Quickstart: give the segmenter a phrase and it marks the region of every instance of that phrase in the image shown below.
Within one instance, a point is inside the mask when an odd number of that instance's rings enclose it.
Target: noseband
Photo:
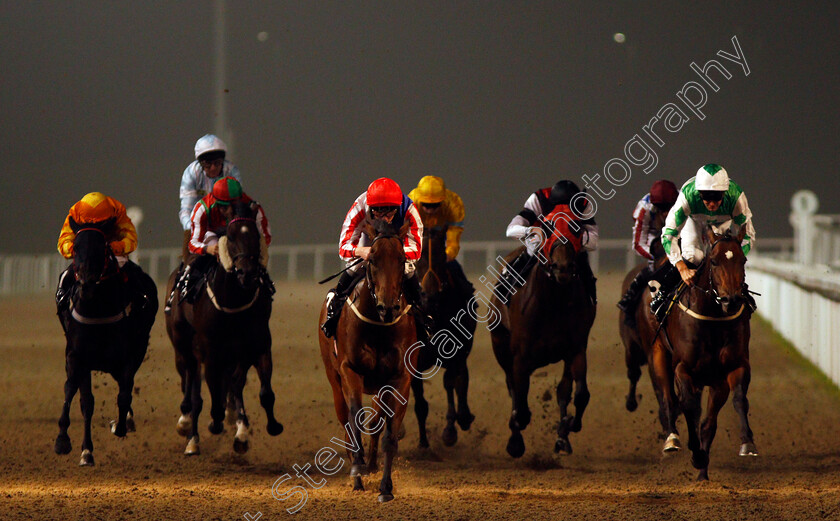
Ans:
[[[370,294],[373,299],[375,306],[378,306],[379,302],[378,296],[376,295],[373,281],[371,277],[371,270],[366,268],[365,275],[366,281]],[[388,238],[395,238],[399,239],[399,236],[390,234],[386,235],[377,235],[373,240],[371,244],[371,250],[378,240]],[[403,294],[402,287],[402,283],[400,286],[400,292],[397,298],[397,303],[401,302]],[[370,261],[368,260],[366,264]]]
[[[112,262],[116,262],[115,256],[106,242],[106,255],[102,270],[98,276],[95,284],[99,284],[106,278],[106,274]],[[107,235],[101,229],[94,227],[86,227],[78,230],[76,234],[77,239],[82,232],[94,231],[102,235],[105,240]],[[73,272],[77,281],[79,280],[78,273],[79,269],[74,259],[73,268]]]
[[[709,275],[708,278],[708,288],[703,288],[696,285],[690,286],[694,289],[703,293],[714,300],[718,306],[722,306],[722,300],[714,284],[712,273],[712,267],[710,264],[707,270]],[[735,237],[728,235],[723,235],[718,238],[706,248],[704,258],[698,270],[706,263],[711,263],[710,259],[711,253],[718,244],[722,242],[733,242],[737,240]]]

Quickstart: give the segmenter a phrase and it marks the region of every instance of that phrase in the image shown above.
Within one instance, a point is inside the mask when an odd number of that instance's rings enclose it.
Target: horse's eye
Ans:
[[[711,264],[712,266],[717,267],[719,264],[717,260],[711,260]]]

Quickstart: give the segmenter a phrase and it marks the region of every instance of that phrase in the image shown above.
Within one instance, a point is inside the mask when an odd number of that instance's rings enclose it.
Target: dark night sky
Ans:
[[[242,169],[246,190],[264,204],[278,244],[337,241],[340,223],[353,199],[375,178],[389,175],[408,192],[424,174],[440,175],[467,203],[466,240],[503,239],[506,224],[534,189],[601,171],[666,103],[680,104],[675,92],[698,78],[688,65],[718,59],[732,74],[730,81],[719,77],[720,92],[709,91],[703,122],[692,115],[678,133],[661,132],[665,147],[656,148],[659,165],[647,176],[637,167],[613,199],[600,203],[597,218],[605,238],[629,237],[632,207],[655,179],[670,178],[679,185],[707,162],[720,162],[747,192],[759,237],[789,236],[789,200],[795,190],[808,187],[821,197],[820,213],[840,213],[838,166],[840,43],[840,2],[794,3],[768,8],[766,2],[655,3],[645,2],[235,2],[227,1],[228,112],[235,145],[231,158]],[[7,2],[0,3],[0,44],[3,181],[8,210],[0,236],[0,253],[52,252],[67,208],[87,192],[100,191],[145,210],[140,247],[179,246],[178,184],[198,136],[213,130],[213,3],[188,1],[103,2]],[[747,77],[738,65],[715,56],[718,49],[733,53],[732,37],[736,35],[752,73]],[[624,45],[612,40],[617,31],[627,35]]]

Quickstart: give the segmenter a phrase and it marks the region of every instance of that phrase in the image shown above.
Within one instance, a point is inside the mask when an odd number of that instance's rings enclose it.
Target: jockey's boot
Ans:
[[[72,264],[60,275],[55,297],[56,300],[57,312],[60,313],[69,307],[72,287],[76,280]]]
[[[588,254],[584,251],[579,254],[576,258],[576,263],[587,294],[590,298],[593,305],[597,305],[597,290],[596,283],[597,279],[591,269],[591,267],[588,261]]]
[[[495,290],[496,297],[505,305],[509,305],[511,295],[517,288],[522,286],[521,280],[524,280],[530,270],[537,261],[536,257],[529,254],[527,250],[523,250],[515,259],[502,269],[500,280],[497,283]]]
[[[459,262],[453,259],[446,264],[448,270],[451,275],[455,289],[459,296],[464,300],[468,300],[474,295],[474,288],[471,282],[467,278]]]
[[[624,323],[629,327],[633,328],[636,324],[635,315],[636,310],[643,291],[648,287],[648,282],[652,274],[650,267],[646,267],[638,273],[629,286],[627,291],[622,298],[617,304],[618,308],[625,313]]]
[[[654,271],[651,280],[656,280],[660,285],[658,292],[654,294],[649,307],[656,317],[658,321],[662,321],[667,310],[667,300],[681,280],[679,270],[669,262],[665,262],[661,267]]]
[[[419,341],[426,342],[432,334],[434,320],[426,311],[422,303],[422,289],[420,283],[419,277],[417,277],[416,272],[409,277],[405,277],[403,281],[403,293],[408,304],[412,305],[413,316],[414,316]]]
[[[121,269],[125,277],[131,297],[131,302],[140,309],[144,309],[149,306],[153,297],[147,289],[143,287],[144,279],[144,274],[139,265],[129,260],[123,265]]]
[[[328,293],[327,298],[327,308],[325,321],[320,327],[327,338],[334,338],[342,309],[356,278],[356,274],[349,271],[344,271],[341,276],[335,288],[331,289]]]

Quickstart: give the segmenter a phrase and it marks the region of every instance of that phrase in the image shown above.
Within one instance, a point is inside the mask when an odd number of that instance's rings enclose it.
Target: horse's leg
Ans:
[[[568,417],[568,405],[571,400],[572,396],[573,381],[571,373],[571,364],[564,362],[564,368],[562,377],[556,388],[556,398],[560,411],[561,420],[558,425],[557,433],[558,437],[554,450],[556,453],[567,454],[571,454],[571,446],[568,439],[569,425],[564,419]]]
[[[671,375],[670,362],[664,350],[656,345],[649,364],[650,376],[659,405],[659,417],[665,439],[663,452],[672,452],[682,449],[676,425],[676,420],[679,414],[674,393],[673,379]]]
[[[512,399],[512,410],[509,425],[511,433],[506,449],[509,454],[516,459],[524,454],[525,448],[524,442],[520,431],[525,429],[530,421],[531,414],[527,403],[530,381],[530,372],[518,358],[514,358],[513,366],[509,375],[507,375],[509,389]]]
[[[700,469],[708,467],[708,455],[700,445],[699,432],[699,423],[702,410],[701,399],[702,389],[696,387],[690,374],[685,366],[685,362],[679,362],[675,369],[675,386],[680,408],[685,416],[689,438],[688,446],[692,453],[691,459],[693,467]]]
[[[77,364],[74,359],[67,359],[66,366],[67,378],[64,385],[65,399],[62,409],[62,412],[58,423],[60,431],[55,441],[54,449],[57,454],[67,454],[71,452],[72,446],[70,438],[67,431],[70,424],[70,408],[74,397],[79,387],[79,382]]]
[[[727,382],[723,382],[715,386],[710,386],[709,391],[706,416],[701,426],[700,436],[702,449],[710,456],[710,448],[716,433],[717,427],[717,419],[719,412],[724,405],[729,395],[729,388]],[[698,481],[708,481],[708,463],[707,466],[701,469],[697,478]]]
[[[187,446],[185,450],[185,455],[200,455],[198,424],[199,416],[203,407],[203,401],[201,397],[201,364],[196,360],[194,365],[187,370],[187,377],[186,381],[189,387],[190,407],[190,427]]]
[[[259,395],[260,399],[260,403],[266,413],[267,419],[267,432],[272,436],[276,436],[283,432],[283,425],[276,420],[273,409],[275,401],[275,395],[271,388],[272,366],[273,368],[270,344],[270,339],[263,352],[259,357],[255,366],[260,380],[261,386]]]
[[[739,452],[739,456],[757,456],[758,452],[753,440],[753,433],[749,425],[748,415],[749,411],[749,402],[747,398],[747,393],[751,377],[751,367],[747,364],[729,374],[727,378],[729,386],[733,393],[733,405],[739,417],[740,427],[741,446]]]
[[[117,398],[118,412],[118,417],[116,422],[112,427],[112,433],[119,437],[124,437],[127,432],[127,417],[131,406],[132,396],[132,392],[134,385],[134,372],[137,368],[131,367],[125,368],[117,381],[119,390]]]
[[[568,438],[569,432],[579,432],[582,428],[582,418],[590,399],[590,393],[586,382],[587,368],[586,349],[579,352],[571,362],[565,364],[568,371],[564,370],[564,379],[567,375],[574,381],[575,387],[574,400],[575,412],[574,416],[570,416],[564,413],[558,428],[558,439],[555,445],[555,452],[559,452],[565,454],[572,454],[572,448]],[[558,391],[558,401],[560,395]]]
[[[348,409],[349,417],[347,425],[350,427],[349,432],[352,439],[348,441],[352,447],[359,447],[354,451],[351,450],[352,458],[352,464],[350,474],[354,482],[354,491],[363,491],[364,489],[361,476],[369,473],[365,461],[365,457],[364,448],[362,444],[361,431],[358,421],[358,414],[362,407],[362,393],[363,383],[360,377],[351,371],[346,371],[341,380],[344,393],[349,399],[349,405]]]
[[[445,446],[453,446],[457,441],[457,431],[455,427],[456,413],[455,401],[456,371],[454,368],[447,368],[444,373],[443,383],[447,394],[447,403],[446,424],[442,433],[442,439]]]
[[[207,360],[205,363],[205,379],[210,393],[211,405],[210,412],[211,420],[208,425],[208,429],[210,433],[216,435],[221,434],[224,430],[224,416],[227,393],[229,386],[224,373],[224,369],[219,361]]]
[[[426,424],[429,408],[428,402],[424,396],[424,387],[423,380],[413,376],[411,386],[415,403],[414,408],[417,419],[419,431],[419,440],[418,444],[420,448],[429,448],[429,443],[427,437]]]
[[[468,404],[469,372],[467,367],[466,358],[458,369],[456,384],[456,390],[458,398],[458,409],[456,418],[459,426],[465,431],[469,429],[475,417],[471,412]]]
[[[398,397],[391,392],[381,398],[385,407],[395,412],[393,417],[386,415],[385,432],[382,438],[382,450],[384,454],[383,475],[380,483],[378,501],[387,502],[394,498],[393,493],[392,470],[393,462],[398,450],[399,432],[406,412],[411,379],[411,375],[405,374],[402,382],[397,383]]]
[[[632,412],[636,410],[638,406],[637,388],[637,384],[641,376],[641,369],[637,355],[636,350],[640,349],[638,345],[632,343],[625,347],[625,363],[627,370],[627,377],[629,381],[629,390],[626,399],[625,406],[628,411]]]
[[[244,406],[243,391],[247,378],[247,368],[242,364],[238,364],[233,373],[229,390],[226,397],[225,418],[228,424],[235,423],[236,429],[233,448],[236,453],[246,453],[249,449],[249,439],[250,423]],[[236,412],[230,414],[231,409]]]
[[[378,471],[378,449],[381,433],[381,429],[376,429],[369,437],[369,452],[367,460],[367,468],[369,473],[374,473]],[[379,400],[372,400],[372,408],[375,411],[372,418],[367,420],[367,425],[372,428],[376,426],[381,422],[380,418],[387,417],[387,415],[382,415],[382,409],[378,401]]]
[[[181,378],[181,386],[183,397],[180,407],[180,416],[177,425],[176,430],[180,436],[188,437],[191,433],[193,424],[191,415],[192,405],[192,378],[196,371],[195,367],[197,364],[194,359],[190,362],[176,351],[176,367]]]
[[[91,372],[88,370],[80,372],[80,406],[84,421],[84,434],[82,446],[82,453],[80,461],[80,466],[94,466],[93,450],[94,448],[91,433],[91,424],[94,408],[94,398],[91,387]]]

